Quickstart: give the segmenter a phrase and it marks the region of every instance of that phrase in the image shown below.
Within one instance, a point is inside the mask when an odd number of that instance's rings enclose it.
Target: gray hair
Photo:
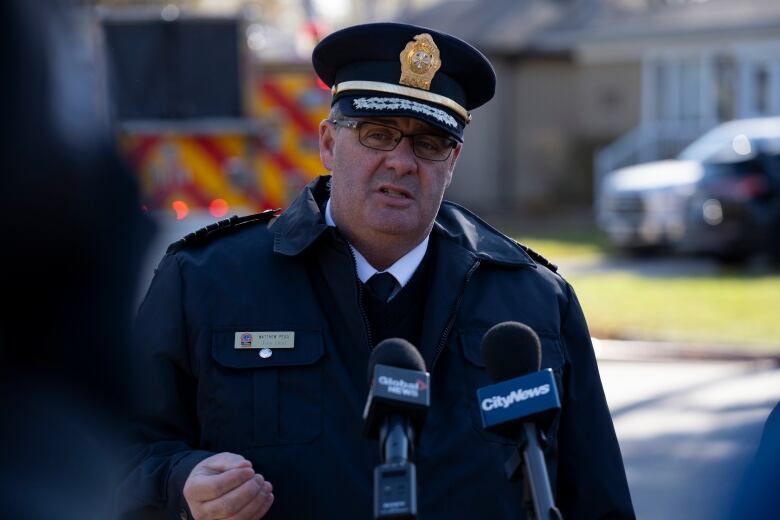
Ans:
[[[343,116],[343,114],[339,107],[338,102],[331,107],[331,108],[328,115],[328,119],[331,120],[341,119]]]

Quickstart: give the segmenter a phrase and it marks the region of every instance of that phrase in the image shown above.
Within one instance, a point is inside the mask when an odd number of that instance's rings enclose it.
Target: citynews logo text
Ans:
[[[388,393],[405,396],[414,397],[418,397],[421,390],[425,390],[425,384],[419,381],[411,382],[400,379],[397,379],[386,376],[381,376],[377,379],[379,384],[386,387]]]
[[[511,392],[505,396],[492,396],[481,401],[481,406],[484,411],[490,411],[497,408],[507,408],[516,402],[523,401],[550,393],[550,384],[545,384],[537,387],[526,389],[519,388]]]

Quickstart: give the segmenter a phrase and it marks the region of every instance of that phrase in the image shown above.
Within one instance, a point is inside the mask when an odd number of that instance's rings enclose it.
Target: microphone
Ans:
[[[555,506],[546,464],[541,446],[545,440],[536,423],[552,420],[561,406],[553,373],[550,369],[540,370],[541,360],[541,346],[537,334],[527,325],[516,322],[503,322],[492,327],[485,335],[481,344],[482,355],[488,374],[495,384],[476,390],[483,426],[487,430],[518,441],[518,448],[504,465],[509,480],[517,479],[518,470],[522,469],[524,484],[524,500],[529,513],[533,513],[533,518],[548,520],[562,519],[561,513]]]
[[[411,461],[417,432],[421,429],[430,403],[429,392],[429,375],[419,351],[407,341],[399,338],[388,338],[379,343],[373,350],[369,359],[368,372],[370,388],[363,415],[364,423],[363,434],[369,438],[379,439],[381,463],[374,471],[374,519],[416,519],[417,513],[416,467]]]

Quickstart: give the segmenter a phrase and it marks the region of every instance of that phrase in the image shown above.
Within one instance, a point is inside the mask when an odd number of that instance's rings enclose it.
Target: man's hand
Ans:
[[[228,520],[256,520],[264,516],[274,500],[271,483],[266,481],[263,476],[255,473],[250,462],[240,455],[224,452],[205,459],[193,468],[184,485],[183,493],[194,519],[199,520],[223,519]]]

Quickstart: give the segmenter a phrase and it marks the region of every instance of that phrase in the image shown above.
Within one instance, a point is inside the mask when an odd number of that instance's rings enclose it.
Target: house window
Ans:
[[[678,91],[680,96],[680,102],[679,119],[684,122],[695,122],[699,120],[700,114],[700,107],[701,87],[700,83],[701,77],[700,71],[701,63],[698,57],[684,59],[679,62],[680,72],[680,87]]]
[[[714,80],[716,87],[715,91],[716,113],[719,121],[723,121],[733,119],[736,115],[735,104],[736,106],[735,88],[737,81],[737,72],[734,57],[729,55],[720,55],[715,58],[714,72],[715,76]]]
[[[754,79],[753,83],[754,95],[754,109],[756,114],[765,115],[770,112],[770,91],[769,87],[770,83],[770,72],[767,64],[762,64],[757,66],[754,72]]]
[[[655,110],[654,119],[657,121],[662,121],[666,118],[668,110],[668,100],[666,94],[666,88],[668,72],[666,63],[662,61],[658,61],[652,65],[653,89],[653,96],[655,99]]]

